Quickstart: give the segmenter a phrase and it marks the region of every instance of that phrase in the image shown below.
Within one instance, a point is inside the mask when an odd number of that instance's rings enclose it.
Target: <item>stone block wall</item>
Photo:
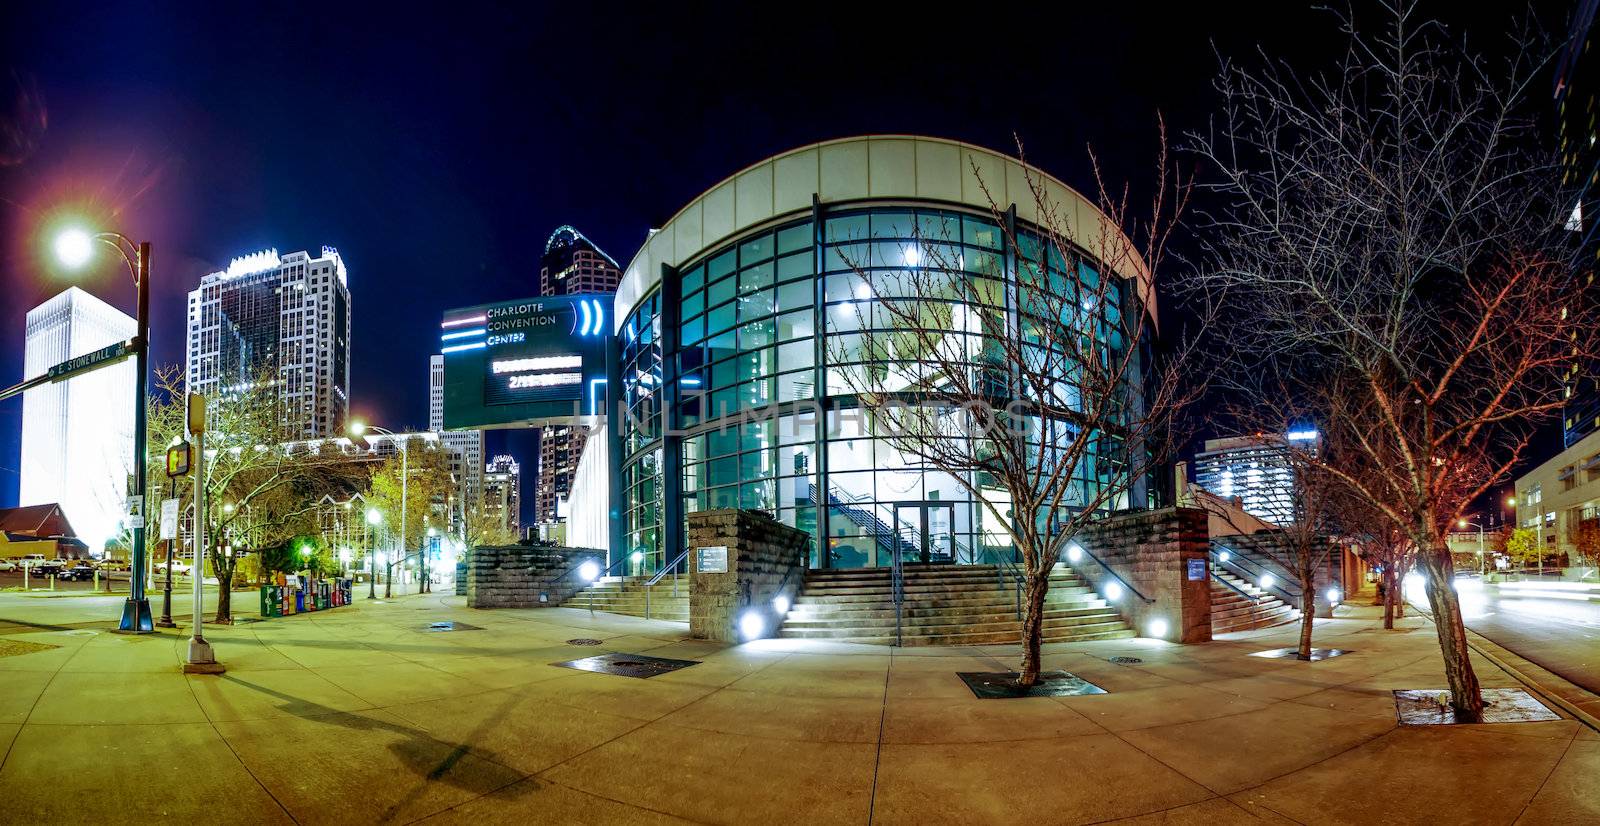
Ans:
[[[580,579],[575,569],[589,558],[604,568],[606,554],[603,550],[553,547],[500,546],[474,548],[468,551],[464,562],[467,605],[473,608],[519,608],[556,606],[589,584]]]
[[[1177,507],[1117,514],[1089,526],[1074,539],[1077,543],[1102,561],[1151,602],[1147,603],[1135,594],[1125,594],[1114,604],[1141,636],[1154,636],[1185,643],[1206,642],[1211,640],[1209,568],[1197,580],[1188,579],[1189,559],[1208,563],[1209,538],[1207,513],[1200,509]],[[1103,594],[1108,583],[1116,581],[1102,567],[1087,557],[1073,564],[1064,552],[1061,559]],[[1166,633],[1154,633],[1160,621],[1166,624]]]
[[[763,620],[762,637],[774,635],[781,620],[772,603],[780,592],[792,600],[802,584],[811,542],[811,535],[781,523],[758,511],[723,509],[689,514],[687,532],[690,578],[690,631],[692,637],[729,642],[745,642],[739,623],[747,611],[756,611]],[[721,573],[699,571],[699,548],[727,546],[727,572]]]

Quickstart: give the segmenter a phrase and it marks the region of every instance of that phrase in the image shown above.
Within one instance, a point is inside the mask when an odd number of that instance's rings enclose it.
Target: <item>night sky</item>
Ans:
[[[0,16],[0,385],[21,380],[24,314],[71,283],[43,266],[36,230],[44,215],[69,204],[153,245],[152,338],[156,363],[182,363],[184,297],[203,275],[246,253],[273,246],[283,253],[336,245],[348,265],[353,317],[352,414],[397,429],[427,425],[427,362],[445,308],[535,295],[541,246],[553,228],[570,222],[625,265],[647,234],[696,195],[748,164],[804,143],[864,133],[927,133],[1011,151],[1020,135],[1031,161],[1085,191],[1092,188],[1086,146],[1093,145],[1112,181],[1149,176],[1159,111],[1173,132],[1202,128],[1213,106],[1216,53],[1247,55],[1257,47],[1301,61],[1328,57],[1340,44],[1330,16],[1292,2],[1267,3],[1107,3],[1043,18],[982,3],[944,12],[934,3],[868,13],[866,5],[762,4],[690,10],[687,4],[522,4],[500,10],[469,4],[330,8],[333,4],[5,4]],[[15,503],[21,400],[0,403],[0,507]],[[125,272],[106,264],[78,283],[131,313],[133,301]],[[1465,21],[1459,4],[1439,3],[1429,10],[1490,39],[1508,23],[1513,11],[1476,11]],[[531,438],[491,433],[488,449],[534,463]],[[1544,25],[1561,29],[1568,4],[1552,3]]]

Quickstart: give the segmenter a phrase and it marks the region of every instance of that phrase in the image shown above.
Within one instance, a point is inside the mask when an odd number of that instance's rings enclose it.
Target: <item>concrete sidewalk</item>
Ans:
[[[454,596],[431,595],[216,629],[209,634],[229,673],[220,677],[181,675],[184,633],[125,638],[97,628],[0,634],[0,644],[56,646],[0,658],[0,819],[16,822],[102,822],[160,816],[207,822],[866,823],[1079,823],[1131,818],[1152,822],[1455,823],[1570,823],[1600,820],[1600,735],[1575,721],[1475,726],[1396,726],[1391,689],[1444,687],[1434,634],[1418,617],[1384,633],[1370,607],[1343,608],[1339,619],[1318,622],[1317,645],[1355,651],[1318,664],[1248,657],[1250,652],[1293,644],[1294,625],[1243,634],[1201,647],[1134,640],[1051,645],[1046,666],[1070,670],[1110,693],[1066,698],[976,700],[954,672],[1010,670],[1015,647],[894,649],[787,639],[730,647],[687,639],[685,626],[566,609],[473,611]],[[605,650],[700,660],[702,664],[646,681],[550,666]],[[1478,671],[1486,686],[1516,686],[1507,673],[1482,660]],[[425,630],[443,619],[482,627],[443,633]],[[584,636],[604,640],[595,647],[567,644]],[[1138,664],[1113,664],[1112,656],[1138,657]]]

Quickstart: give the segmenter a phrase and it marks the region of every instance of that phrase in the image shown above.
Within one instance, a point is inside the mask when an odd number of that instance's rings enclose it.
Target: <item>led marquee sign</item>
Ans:
[[[441,326],[440,349],[445,358],[445,426],[452,429],[543,424],[590,414],[604,396],[604,344],[610,333],[607,322],[610,296],[581,295],[523,300],[454,310],[446,314]]]

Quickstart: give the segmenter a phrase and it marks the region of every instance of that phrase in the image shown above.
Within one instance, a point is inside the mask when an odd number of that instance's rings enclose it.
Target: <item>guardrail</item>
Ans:
[[[1270,592],[1287,603],[1299,608],[1302,596],[1301,589],[1285,575],[1266,570],[1264,566],[1240,554],[1236,549],[1212,541],[1211,546],[1211,555],[1214,561],[1265,591]]]
[[[651,595],[651,588],[659,582],[669,572],[673,573],[673,595],[675,599],[678,595],[678,567],[685,562],[690,551],[686,548],[671,561],[660,569],[644,584],[645,598],[645,618],[649,619],[651,615],[650,599]]]
[[[1100,566],[1104,571],[1118,582],[1121,587],[1146,604],[1153,604],[1157,601],[1146,596],[1091,551],[1080,544],[1074,543],[1082,555],[1086,556]]]

